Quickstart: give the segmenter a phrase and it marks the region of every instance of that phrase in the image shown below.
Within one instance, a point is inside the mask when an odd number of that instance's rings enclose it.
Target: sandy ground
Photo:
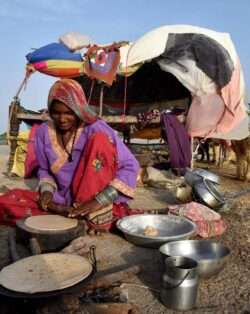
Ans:
[[[222,237],[213,240],[219,241],[225,244],[232,251],[228,262],[224,269],[217,275],[209,279],[200,280],[196,308],[186,313],[230,313],[235,314],[239,313],[244,314],[250,313],[250,205],[250,201],[249,194],[245,196],[235,200],[230,209],[221,213],[228,226],[227,230]],[[143,263],[146,270],[139,275],[132,278],[127,286],[129,294],[129,301],[138,304],[142,314],[148,314],[180,313],[165,308],[159,300],[159,292],[161,285],[161,275],[162,265],[158,250],[139,247],[133,245],[128,242],[120,235],[108,234],[101,237],[86,237],[86,242],[96,244],[97,248],[98,270],[111,270],[116,267],[127,264]],[[142,207],[146,204],[153,209],[161,207],[169,202],[174,202],[174,197],[169,191],[153,189],[139,189],[136,201],[136,207]],[[249,183],[240,182],[236,180],[233,175],[235,171],[234,166],[226,166],[219,170],[209,165],[211,170],[221,175],[223,191],[240,191],[245,188],[249,187]],[[35,180],[10,180],[4,176],[5,167],[8,154],[8,148],[0,145],[0,186],[34,188],[36,183]],[[0,226],[0,268],[10,263],[7,240],[9,228],[4,226]],[[19,314],[18,309],[14,312],[8,312],[1,310],[1,304],[5,301],[0,301],[0,313],[11,313]],[[207,164],[203,164],[202,167],[207,167]]]

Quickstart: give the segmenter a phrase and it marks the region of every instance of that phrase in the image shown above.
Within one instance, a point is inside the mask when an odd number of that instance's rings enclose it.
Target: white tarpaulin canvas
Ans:
[[[245,87],[243,75],[238,56],[230,36],[228,33],[222,33],[207,29],[188,25],[173,25],[171,26],[163,26],[148,32],[122,51],[120,69],[124,68],[135,67],[146,62],[150,62],[155,59],[161,69],[174,75],[190,92],[193,99],[187,119],[188,132],[192,136],[228,138],[233,139],[242,139],[248,136],[248,121],[244,99]],[[206,60],[200,60],[192,58],[190,52],[185,54],[180,48],[180,39],[181,35],[185,39],[191,38],[190,42],[186,42],[185,48],[190,48],[192,54],[191,41],[195,38],[197,44],[203,38],[205,43],[214,45],[219,48],[215,53],[215,59],[211,59],[208,68],[210,67],[218,77],[217,81],[199,66],[199,62],[206,66]],[[168,56],[169,51],[171,57],[175,56],[174,48],[181,50],[181,54],[178,59],[171,60]],[[202,47],[202,40],[196,51],[206,50],[206,47]],[[197,126],[197,119],[198,115],[200,124]],[[225,65],[220,63],[221,60],[225,61]]]

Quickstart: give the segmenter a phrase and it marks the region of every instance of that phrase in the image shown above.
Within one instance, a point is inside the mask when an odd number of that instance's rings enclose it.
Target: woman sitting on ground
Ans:
[[[51,88],[48,98],[48,108],[51,121],[42,124],[37,130],[35,144],[35,148],[39,166],[38,174],[39,180],[39,200],[40,206],[43,210],[60,214],[70,217],[84,217],[90,228],[99,231],[109,230],[117,219],[130,213],[127,202],[134,194],[139,167],[137,160],[119,138],[115,131],[93,113],[88,105],[82,88],[75,80],[63,79],[56,82]]]

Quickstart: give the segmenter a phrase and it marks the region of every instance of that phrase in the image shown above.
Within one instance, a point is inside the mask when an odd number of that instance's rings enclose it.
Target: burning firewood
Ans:
[[[137,306],[132,304],[116,303],[104,303],[102,304],[87,304],[86,307],[85,307],[89,314],[118,314],[116,313],[123,314],[139,314],[139,310]]]

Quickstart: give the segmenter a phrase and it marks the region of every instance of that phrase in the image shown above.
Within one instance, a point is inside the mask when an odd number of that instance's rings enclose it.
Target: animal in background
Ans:
[[[236,157],[236,164],[237,178],[241,180],[245,180],[250,181],[250,136],[246,138],[238,141],[234,140],[232,142],[232,149],[234,150]]]

